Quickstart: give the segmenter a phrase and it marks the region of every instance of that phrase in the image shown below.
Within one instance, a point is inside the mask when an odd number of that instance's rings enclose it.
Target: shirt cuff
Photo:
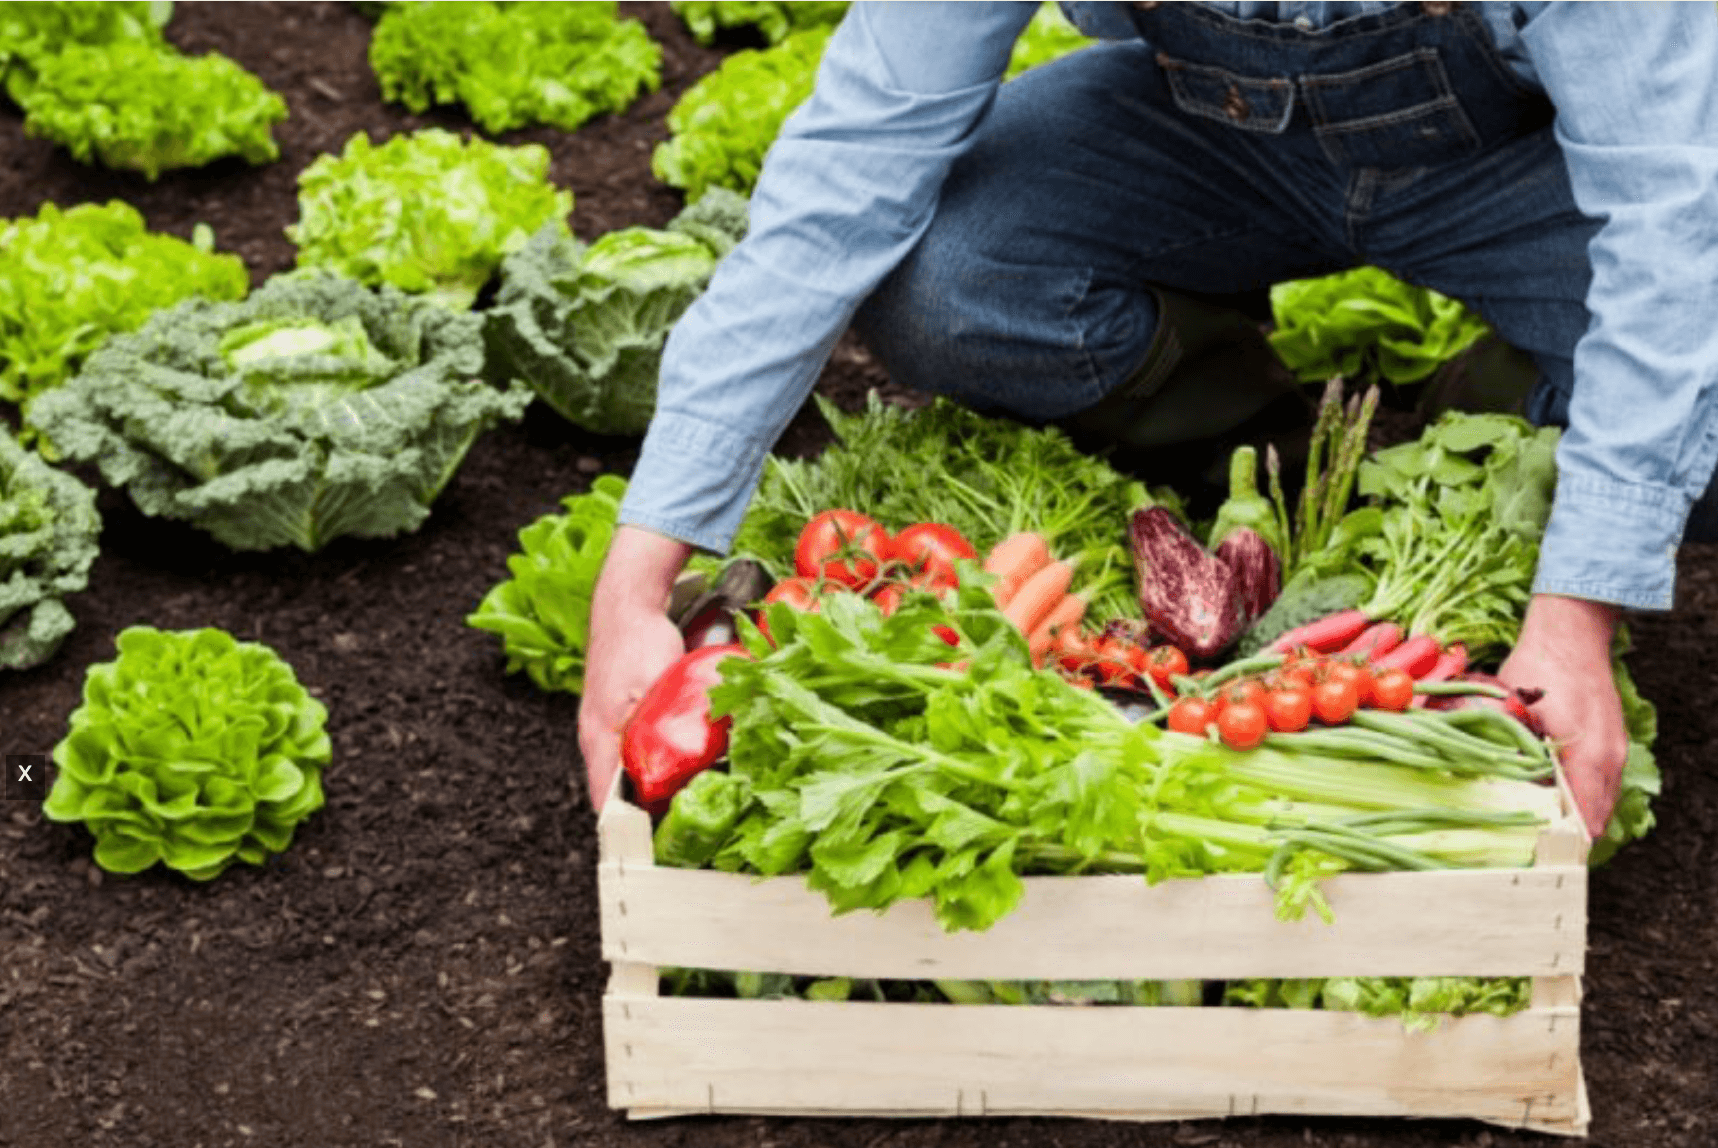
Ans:
[[[718,423],[659,409],[650,425],[617,519],[622,524],[642,527],[718,554],[726,554],[745,514],[770,449],[768,442]]]
[[[1559,477],[1551,515],[1541,545],[1533,593],[1566,595],[1644,610],[1669,610],[1673,605],[1677,550],[1692,502],[1684,493],[1671,487],[1628,483],[1564,471]]]

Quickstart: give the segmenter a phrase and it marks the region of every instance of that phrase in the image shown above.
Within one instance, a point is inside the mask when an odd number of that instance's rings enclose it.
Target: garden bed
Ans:
[[[637,443],[585,436],[542,408],[481,438],[420,532],[392,542],[340,541],[318,555],[230,553],[187,527],[143,519],[125,497],[103,494],[104,546],[87,591],[69,599],[79,629],[46,667],[0,679],[0,753],[46,753],[63,734],[88,665],[113,657],[113,636],[126,625],[217,626],[273,645],[329,709],[335,757],[325,779],[330,800],[277,861],[199,886],[159,870],[130,880],[99,873],[82,828],[48,824],[26,804],[0,805],[0,1141],[16,1148],[272,1145],[276,1148],[685,1145],[868,1148],[1161,1145],[1433,1148],[1544,1143],[1543,1137],[1466,1122],[1279,1116],[1134,1127],[1017,1117],[970,1121],[736,1117],[633,1125],[608,1107],[601,1020],[606,968],[599,945],[596,821],[574,788],[577,699],[504,676],[498,642],[462,621],[503,573],[519,529],[603,472],[628,473]],[[1593,1144],[1683,1148],[1718,1139],[1718,885],[1717,715],[1718,549],[1686,548],[1674,613],[1633,617],[1635,680],[1661,710],[1659,828],[1591,877],[1581,1052],[1591,1093]],[[348,4],[183,4],[167,33],[185,51],[225,51],[286,96],[293,116],[277,130],[284,158],[255,170],[231,163],[150,183],[77,165],[44,142],[25,139],[16,112],[0,114],[0,217],[32,214],[45,197],[65,204],[125,197],[156,227],[184,237],[201,220],[262,279],[291,265],[296,173],[356,131],[465,126],[459,114],[413,116],[382,104],[364,58],[370,27]],[[691,41],[663,5],[627,5],[665,46],[664,90],[572,134],[533,128],[503,138],[544,143],[555,157],[550,178],[577,194],[572,227],[585,238],[633,222],[661,226],[680,208],[679,195],[651,179],[648,159],[672,100],[719,57]],[[824,376],[819,390],[851,409],[882,376],[849,341]],[[782,449],[805,454],[825,441],[820,419],[802,411]]]

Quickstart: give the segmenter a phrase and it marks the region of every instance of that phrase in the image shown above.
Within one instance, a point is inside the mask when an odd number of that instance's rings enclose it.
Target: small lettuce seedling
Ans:
[[[116,660],[89,668],[81,706],[71,715],[69,733],[52,752],[58,775],[43,808],[50,821],[83,822],[96,839],[94,861],[110,873],[138,873],[160,862],[198,881],[213,879],[236,860],[259,864],[289,846],[295,826],[325,803],[320,776],[331,755],[325,708],[301,687],[291,668],[264,644],[237,641],[219,629],[170,632],[139,625],[119,634]]]

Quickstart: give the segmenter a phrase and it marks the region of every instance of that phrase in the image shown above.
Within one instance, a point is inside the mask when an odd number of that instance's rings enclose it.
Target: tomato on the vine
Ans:
[[[809,578],[821,578],[828,582],[853,589],[862,589],[874,580],[891,553],[891,540],[884,528],[867,516],[851,510],[836,509],[821,512],[812,518],[799,536],[795,552],[795,568],[798,575]]]
[[[1262,682],[1255,678],[1245,678],[1225,686],[1221,692],[1221,697],[1224,705],[1239,704],[1260,705],[1268,691]]]
[[[1404,668],[1391,668],[1377,675],[1373,681],[1372,704],[1380,709],[1398,712],[1406,710],[1410,705],[1414,697],[1415,680]]]
[[[1313,705],[1312,694],[1309,687],[1284,685],[1266,692],[1263,704],[1269,726],[1275,732],[1297,732],[1304,729],[1310,722]]]
[[[780,601],[795,610],[815,613],[821,608],[816,579],[796,576],[784,579],[769,590],[764,597],[757,616],[757,624],[766,639],[771,641],[764,608]]]
[[[1095,644],[1091,666],[1097,672],[1099,685],[1133,689],[1138,683],[1139,668],[1143,660],[1143,652],[1130,643],[1116,638],[1100,638]]]
[[[1373,677],[1369,669],[1357,663],[1340,659],[1333,659],[1325,664],[1322,673],[1323,679],[1349,682],[1354,686],[1357,706],[1363,706],[1371,703],[1373,688]]]
[[[905,565],[907,578],[911,583],[936,591],[954,588],[959,584],[955,564],[958,559],[977,560],[977,551],[955,528],[939,523],[916,523],[901,530],[891,541],[889,559]]]
[[[1328,724],[1339,724],[1347,721],[1358,707],[1359,702],[1356,684],[1352,681],[1339,678],[1329,678],[1314,685],[1312,693],[1312,709],[1320,720]]]
[[[1225,703],[1217,719],[1219,737],[1225,745],[1235,749],[1251,749],[1261,744],[1269,730],[1265,708],[1255,701],[1235,700],[1232,696]]]
[[[1188,674],[1190,666],[1184,651],[1172,645],[1160,645],[1151,649],[1148,654],[1146,671],[1160,688],[1167,690],[1173,688],[1172,678]]]
[[[1166,724],[1169,729],[1179,732],[1203,736],[1207,727],[1214,719],[1212,703],[1203,698],[1193,697],[1186,697],[1177,701],[1169,710]]]
[[[901,604],[905,597],[906,591],[902,584],[890,582],[882,585],[871,593],[870,597],[878,606],[884,617],[890,616]]]

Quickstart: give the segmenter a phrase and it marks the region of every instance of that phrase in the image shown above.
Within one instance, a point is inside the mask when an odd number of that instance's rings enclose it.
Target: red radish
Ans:
[[[1449,681],[1463,674],[1467,667],[1468,661],[1465,646],[1459,641],[1445,648],[1432,668],[1418,679],[1419,681],[1436,682]],[[1411,706],[1424,709],[1429,703],[1432,695],[1420,694],[1415,696]]]
[[[1331,653],[1354,641],[1370,626],[1371,620],[1362,610],[1352,609],[1335,613],[1284,633],[1269,647],[1272,653],[1289,653],[1303,646],[1317,653]]]
[[[1436,638],[1422,634],[1409,638],[1387,654],[1373,660],[1371,664],[1375,672],[1394,668],[1404,669],[1417,680],[1433,669],[1443,651]]]
[[[1386,621],[1372,624],[1352,642],[1337,652],[1340,657],[1364,657],[1368,660],[1373,660],[1389,652],[1401,643],[1403,635],[1400,627],[1394,623]]]

